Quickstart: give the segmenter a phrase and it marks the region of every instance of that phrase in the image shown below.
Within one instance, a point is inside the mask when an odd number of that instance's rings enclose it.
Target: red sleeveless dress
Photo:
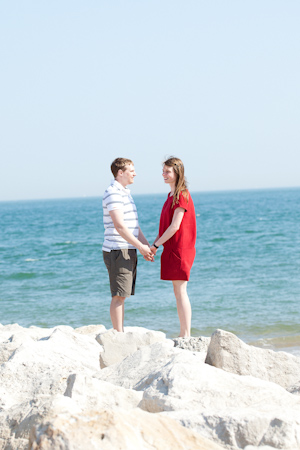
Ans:
[[[160,220],[159,233],[160,237],[170,225],[172,221],[175,209],[181,207],[185,209],[185,211],[180,228],[170,239],[163,244],[164,248],[161,258],[161,280],[184,280],[188,281],[190,276],[190,271],[194,261],[196,252],[195,248],[196,238],[196,219],[195,210],[192,198],[188,191],[188,202],[180,192],[179,202],[172,207],[173,197],[169,194],[167,199],[162,209]]]

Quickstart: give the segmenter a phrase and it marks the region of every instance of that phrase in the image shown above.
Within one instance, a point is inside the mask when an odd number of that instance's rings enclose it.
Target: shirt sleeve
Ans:
[[[103,201],[104,201],[108,211],[117,210],[123,210],[124,204],[122,194],[118,192],[114,192],[107,195]]]
[[[180,192],[179,200],[174,206],[174,210],[180,207],[184,209],[185,209],[185,213],[188,209],[188,202],[184,195],[181,193]]]

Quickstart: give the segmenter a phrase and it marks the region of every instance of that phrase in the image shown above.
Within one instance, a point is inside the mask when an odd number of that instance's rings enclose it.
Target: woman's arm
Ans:
[[[154,241],[155,244],[156,242],[159,238],[159,232]]]
[[[161,237],[157,238],[154,242],[154,243],[157,247],[163,244],[168,240],[179,230],[185,211],[185,209],[181,207],[179,207],[175,210],[172,221],[170,225],[165,231]],[[157,250],[154,246],[151,246],[151,251],[155,254]]]
[[[157,249],[153,244],[151,247],[150,245],[150,249],[152,249],[152,252],[155,256]],[[155,239],[154,242],[155,244],[156,242],[159,238],[159,234],[158,234]]]

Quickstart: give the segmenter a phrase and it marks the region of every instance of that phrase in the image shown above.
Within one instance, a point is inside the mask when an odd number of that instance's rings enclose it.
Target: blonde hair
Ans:
[[[117,158],[112,162],[111,166],[111,170],[113,174],[114,178],[116,178],[118,174],[119,169],[120,170],[124,171],[127,164],[128,165],[133,164],[133,163],[130,159],[122,158]]]
[[[176,175],[175,192],[174,190],[173,198],[172,207],[177,203],[179,202],[179,197],[181,192],[188,202],[188,200],[187,181],[184,174],[184,166],[181,160],[178,158],[172,156],[167,159],[167,160],[163,162],[163,166],[173,167],[174,171]]]

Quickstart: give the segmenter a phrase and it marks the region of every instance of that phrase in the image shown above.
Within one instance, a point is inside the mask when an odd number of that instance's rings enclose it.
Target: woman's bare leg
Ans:
[[[190,337],[191,322],[191,318],[192,314],[190,302],[187,293],[187,281],[181,280],[172,280],[174,292],[176,298],[178,315],[180,323],[180,332],[179,337]]]

